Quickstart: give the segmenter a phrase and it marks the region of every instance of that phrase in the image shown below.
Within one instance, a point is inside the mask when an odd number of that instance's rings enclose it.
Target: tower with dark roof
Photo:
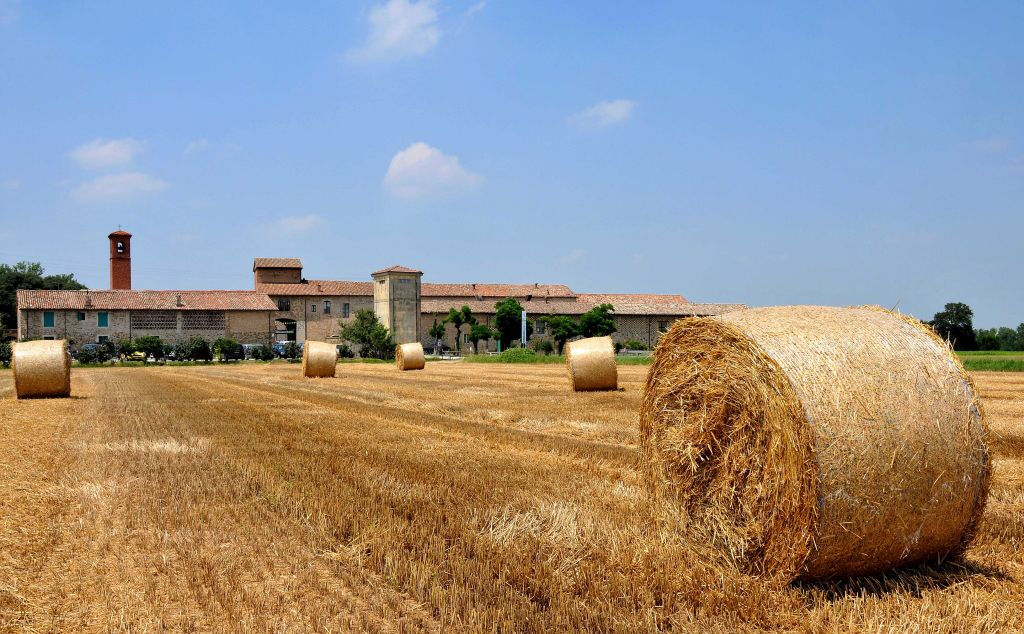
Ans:
[[[131,290],[131,264],[130,241],[133,234],[119,229],[109,234],[110,258],[110,290]]]

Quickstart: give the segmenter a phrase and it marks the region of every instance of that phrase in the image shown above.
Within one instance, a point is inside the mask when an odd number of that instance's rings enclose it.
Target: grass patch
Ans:
[[[339,358],[337,363],[345,364],[349,364],[353,363],[357,364],[362,363],[374,364],[389,363],[393,363],[394,359],[388,360],[369,358]]]
[[[972,357],[970,358],[962,358],[963,366],[970,371],[989,371],[1012,372],[1024,372],[1024,358],[984,358]]]
[[[537,364],[560,364],[564,365],[566,362],[564,355],[535,355],[531,357],[526,355],[518,357],[506,358],[502,358],[503,355],[469,355],[464,358],[464,362],[471,363],[514,363]],[[622,356],[617,356],[616,361],[617,365],[650,365],[652,362],[652,357]]]

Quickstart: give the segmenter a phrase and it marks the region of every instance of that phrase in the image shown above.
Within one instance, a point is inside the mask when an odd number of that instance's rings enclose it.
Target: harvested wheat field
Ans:
[[[646,367],[619,367],[619,392],[567,393],[563,367],[432,363],[422,372],[401,373],[393,365],[345,364],[333,379],[303,380],[296,365],[274,364],[195,367],[118,368],[74,371],[71,399],[15,400],[11,372],[0,373],[0,629],[52,630],[525,631],[773,630],[1022,631],[1024,620],[1024,373],[974,374],[991,424],[994,470],[987,507],[965,560],[846,581],[791,584],[736,573],[709,551],[659,521],[664,511],[650,505],[637,472],[637,419]]]

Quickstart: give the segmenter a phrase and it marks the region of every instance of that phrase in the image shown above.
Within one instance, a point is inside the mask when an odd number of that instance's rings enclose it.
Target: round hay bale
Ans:
[[[571,385],[574,391],[617,390],[617,371],[614,345],[610,336],[581,339],[566,344],[566,362]]]
[[[303,376],[309,378],[321,378],[334,377],[336,373],[337,359],[337,348],[335,344],[324,342],[307,340],[304,344],[303,350],[302,365]]]
[[[673,500],[679,522],[722,548],[747,572],[813,579],[862,574],[959,554],[969,544],[985,505],[991,469],[983,411],[971,381],[948,345],[918,321],[875,307],[846,308],[797,306],[754,309],[676,322],[658,345],[647,380],[640,418],[640,445],[645,478],[658,498]]]
[[[418,342],[402,344],[396,346],[396,365],[399,370],[421,370],[425,368],[425,358],[422,344]]]
[[[70,393],[70,372],[71,360],[64,340],[40,340],[17,343],[13,346],[11,362],[17,398],[69,397]]]

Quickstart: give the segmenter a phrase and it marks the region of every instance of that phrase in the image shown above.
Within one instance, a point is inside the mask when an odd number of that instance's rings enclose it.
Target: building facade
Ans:
[[[429,331],[434,322],[443,322],[450,309],[468,305],[480,323],[493,325],[496,303],[510,297],[518,300],[535,326],[532,340],[551,337],[539,317],[561,315],[576,317],[601,304],[611,303],[617,332],[612,336],[617,342],[639,341],[653,347],[675,319],[690,316],[708,316],[743,308],[742,304],[693,303],[678,294],[608,294],[578,293],[561,284],[423,283],[423,271],[396,265],[370,273],[371,281],[305,279],[299,258],[256,258],[253,262],[253,290],[200,290],[160,291],[131,289],[131,234],[120,230],[110,234],[111,289],[71,291],[18,290],[18,339],[41,338],[70,339],[79,344],[154,335],[169,343],[196,335],[209,339],[228,337],[244,343],[315,340],[340,342],[339,330],[361,310],[372,310],[400,344],[419,340],[429,349],[436,344]],[[467,326],[459,334],[447,323],[444,344],[454,348],[457,335],[461,349],[470,350]],[[496,349],[496,341],[481,342],[480,351]]]

